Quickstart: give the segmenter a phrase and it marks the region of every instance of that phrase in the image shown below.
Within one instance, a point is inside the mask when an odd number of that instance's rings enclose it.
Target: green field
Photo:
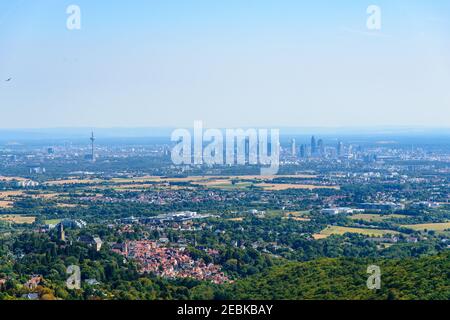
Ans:
[[[55,225],[61,222],[61,219],[52,219],[50,220],[46,220],[45,219],[44,224]]]
[[[218,189],[228,190],[245,189],[252,186],[252,183],[246,182],[237,182],[239,183],[232,184],[228,183],[218,184],[214,184],[208,185],[208,187]]]
[[[355,220],[362,220],[370,222],[381,222],[387,220],[394,219],[405,218],[408,216],[395,214],[390,215],[370,214],[356,214],[354,215],[349,217],[350,219]]]
[[[447,222],[443,223],[435,223],[427,224],[407,225],[403,225],[402,227],[418,231],[424,232],[425,230],[430,231],[443,232],[447,230],[450,230],[450,222]]]
[[[401,234],[398,232],[390,230],[374,229],[354,228],[350,227],[330,226],[313,236],[317,239],[322,239],[328,237],[332,235],[343,235],[347,233],[353,233],[365,235],[375,237],[380,237],[387,234],[392,235]]]

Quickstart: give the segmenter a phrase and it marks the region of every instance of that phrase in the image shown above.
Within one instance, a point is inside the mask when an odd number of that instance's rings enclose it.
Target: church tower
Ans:
[[[65,242],[66,240],[65,233],[62,221],[59,225],[58,236],[58,237],[60,241]]]

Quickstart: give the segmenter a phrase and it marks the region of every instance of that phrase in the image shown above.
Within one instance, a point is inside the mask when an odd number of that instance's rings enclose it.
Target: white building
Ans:
[[[346,207],[337,207],[335,208],[330,208],[322,209],[321,212],[323,214],[335,215],[342,214],[352,214],[356,212],[363,212],[364,210],[348,208]]]
[[[31,188],[39,186],[39,183],[31,180],[25,180],[17,182],[17,187],[22,188]]]

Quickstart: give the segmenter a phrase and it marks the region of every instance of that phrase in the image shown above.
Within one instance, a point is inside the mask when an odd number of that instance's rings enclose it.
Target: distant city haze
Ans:
[[[354,1],[341,2],[320,0],[307,3],[298,0],[146,1],[97,1],[79,0],[73,1],[0,1],[0,129],[84,127],[88,138],[92,128],[130,127],[191,128],[196,119],[213,128],[246,127],[322,127],[380,128],[405,127],[450,128],[450,2],[442,0]],[[81,30],[67,30],[66,25],[66,8],[73,3],[81,8]],[[367,7],[373,3],[381,8],[381,31],[367,30]]]

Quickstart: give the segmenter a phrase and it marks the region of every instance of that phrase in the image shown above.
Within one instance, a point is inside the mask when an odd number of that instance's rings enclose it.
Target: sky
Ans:
[[[0,2],[0,128],[111,127],[192,127],[195,120],[202,120],[206,127],[364,127],[391,126],[450,127],[450,2],[446,0],[317,0],[308,2],[299,0],[70,0],[12,0]],[[67,7],[74,4],[81,8],[81,30],[67,30]],[[381,10],[381,30],[367,29],[367,7],[376,4]]]

